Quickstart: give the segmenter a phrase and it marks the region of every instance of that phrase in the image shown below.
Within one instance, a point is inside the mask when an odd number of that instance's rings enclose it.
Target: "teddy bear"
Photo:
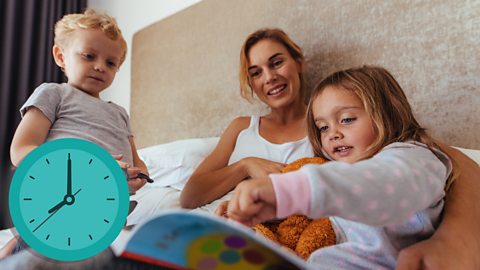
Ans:
[[[336,244],[336,236],[329,218],[325,217],[313,220],[303,215],[293,215],[281,220],[270,221],[255,225],[253,228],[256,232],[277,243],[293,251],[299,256],[304,259],[308,258],[312,252],[320,248]],[[282,173],[293,171],[298,169],[307,164],[322,164],[328,161],[317,156],[312,158],[301,158],[287,165],[282,171]]]

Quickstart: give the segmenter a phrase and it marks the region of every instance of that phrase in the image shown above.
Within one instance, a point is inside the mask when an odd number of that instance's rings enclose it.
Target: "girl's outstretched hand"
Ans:
[[[262,178],[258,179],[253,179],[244,181],[238,184],[232,198],[228,204],[228,217],[241,223],[247,226],[252,226],[267,220],[270,220],[276,217],[276,198],[274,189],[270,178]]]
[[[228,201],[223,201],[217,208],[214,213],[218,216],[228,218],[228,207],[229,201],[227,200]]]

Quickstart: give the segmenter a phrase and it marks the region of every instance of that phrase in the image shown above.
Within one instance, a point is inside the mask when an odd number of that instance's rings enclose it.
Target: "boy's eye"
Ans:
[[[83,58],[87,60],[91,60],[95,59],[95,56],[92,54],[87,53],[83,53],[82,56]]]
[[[112,67],[112,68],[117,66],[117,64],[115,62],[111,61],[107,61],[107,65],[110,67]]]
[[[353,118],[346,117],[348,118],[343,118],[341,121],[341,123],[345,124],[349,124],[355,121],[357,119],[352,117]]]

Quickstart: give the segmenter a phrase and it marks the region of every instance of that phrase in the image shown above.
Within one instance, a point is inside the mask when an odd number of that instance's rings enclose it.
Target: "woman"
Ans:
[[[254,92],[257,97],[271,109],[270,113],[260,117],[241,117],[234,119],[224,132],[218,144],[212,153],[200,164],[187,183],[180,197],[181,207],[190,208],[195,208],[211,202],[223,196],[237,185],[241,181],[250,177],[258,177],[281,171],[285,164],[305,156],[311,156],[313,153],[306,137],[305,98],[305,85],[303,73],[304,59],[301,49],[283,31],[276,29],[268,29],[255,32],[248,37],[241,52],[240,76],[242,95],[247,98],[252,97]]]
[[[203,161],[192,175],[181,194],[180,203],[184,208],[195,208],[211,202],[225,195],[240,182],[251,177],[256,178],[280,171],[284,165],[300,157],[311,156],[313,152],[306,138],[305,97],[306,93],[304,77],[304,57],[300,48],[280,29],[261,29],[248,36],[241,50],[240,63],[240,81],[242,96],[248,99],[255,95],[271,109],[270,113],[260,117],[241,117],[234,119],[222,135],[218,144],[212,153]],[[480,236],[470,237],[468,232],[476,232],[480,226],[480,211],[473,212],[469,209],[479,209],[475,206],[480,189],[480,181],[475,177],[480,175],[480,170],[477,164],[453,148],[445,147],[448,154],[452,156],[460,167],[459,179],[455,182],[447,196],[445,218],[435,234],[429,239],[400,251],[397,269],[480,269],[480,260],[476,256],[480,251]]]

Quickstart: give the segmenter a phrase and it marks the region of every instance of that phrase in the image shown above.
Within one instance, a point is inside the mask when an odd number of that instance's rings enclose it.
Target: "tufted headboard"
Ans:
[[[239,94],[238,71],[240,47],[248,34],[262,27],[279,27],[286,31],[303,49],[306,56],[306,76],[309,89],[320,78],[336,70],[366,64],[382,65],[392,72],[406,92],[418,119],[436,137],[448,144],[469,148],[480,149],[480,2],[447,0],[425,1],[418,0],[394,1],[372,0],[352,1],[305,0],[203,0],[196,5],[158,22],[136,33],[133,40],[131,106],[131,120],[138,148],[180,139],[218,136],[233,118],[240,115],[248,115],[267,110],[258,102],[250,104],[242,99]]]

